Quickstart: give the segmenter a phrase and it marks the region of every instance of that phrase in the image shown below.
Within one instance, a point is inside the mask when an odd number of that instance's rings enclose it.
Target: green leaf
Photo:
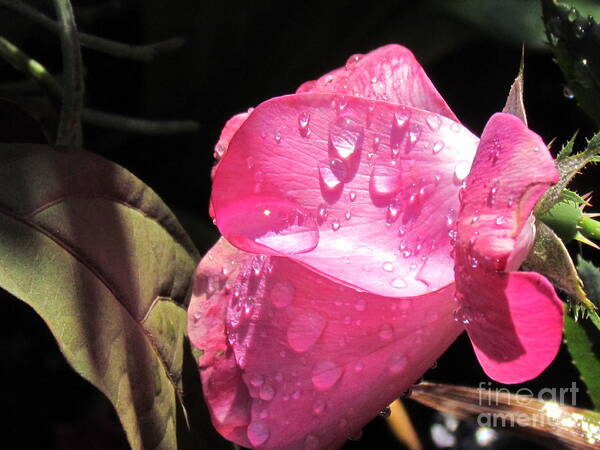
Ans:
[[[539,217],[550,210],[559,200],[563,191],[571,181],[574,176],[597,156],[600,152],[600,133],[596,133],[588,142],[585,150],[574,155],[561,157],[556,161],[559,174],[559,181],[548,189],[536,206],[535,211],[535,215]],[[565,147],[572,146],[572,139]]]
[[[557,161],[559,161],[566,158],[572,154],[575,141],[576,138],[578,133],[577,132],[565,143],[557,156]]]
[[[600,42],[598,38],[600,34],[600,27],[592,16],[581,16],[576,8],[553,0],[542,0],[543,19],[548,40],[557,62],[567,82],[566,93],[574,95],[578,104],[596,123],[600,125]]]
[[[593,303],[596,307],[600,306],[600,270],[593,264],[587,261],[578,254],[577,265],[577,269],[582,281],[586,292]],[[600,318],[597,312],[597,309],[591,308],[587,308],[584,312],[587,316],[600,331]]]
[[[575,365],[580,373],[580,377],[587,387],[587,392],[593,403],[596,410],[600,409],[600,360],[595,352],[592,344],[594,340],[590,337],[588,333],[594,333],[596,343],[600,337],[597,329],[586,330],[581,322],[577,322],[571,317],[565,314],[564,333],[567,347]]]
[[[595,308],[586,295],[582,288],[582,282],[578,275],[572,260],[568,252],[560,238],[546,225],[542,222],[536,220],[536,234],[534,244],[532,250],[523,264],[523,267],[528,270],[540,273],[548,278],[553,284],[556,287],[589,309]]]
[[[193,434],[190,409],[184,406],[181,380],[185,355],[190,353],[185,337],[186,323],[185,305],[188,287],[198,256],[197,251],[173,215],[156,194],[142,182],[120,166],[85,152],[57,152],[45,146],[17,144],[0,144],[0,174],[3,184],[0,197],[0,286],[32,307],[43,319],[56,339],[63,354],[76,371],[105,394],[114,405],[132,449],[163,449],[192,448]],[[189,399],[201,404],[201,397]]]
[[[579,206],[588,204],[588,202],[578,194],[576,192],[566,189],[564,189],[559,195],[558,202],[572,202]]]

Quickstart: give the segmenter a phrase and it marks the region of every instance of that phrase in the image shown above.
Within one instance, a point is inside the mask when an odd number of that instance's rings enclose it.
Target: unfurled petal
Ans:
[[[356,54],[349,58],[345,67],[334,70],[316,80],[305,83],[298,89],[297,93],[316,92],[341,94],[388,102],[417,108],[437,113],[458,122],[458,120],[436,89],[410,50],[400,45],[391,44],[375,50],[365,55]]]
[[[463,280],[460,284],[462,291],[474,293],[465,295],[457,317],[464,323],[478,359],[485,372],[490,378],[503,383],[520,383],[538,376],[552,361],[558,352],[562,337],[563,307],[549,281],[541,275],[527,272],[491,273],[480,272],[468,281]]]
[[[409,299],[379,297],[335,283],[288,258],[255,256],[238,266],[238,275],[225,281],[218,269],[220,265],[213,260],[214,269],[206,272],[202,263],[198,272],[190,311],[204,311],[207,294],[202,290],[211,285],[210,279],[216,278],[219,289],[211,295],[228,297],[224,331],[212,326],[208,332],[194,330],[203,323],[190,321],[190,333],[194,345],[202,350],[220,338],[226,347],[223,351],[201,358],[202,376],[205,395],[215,426],[222,434],[244,446],[266,449],[338,448],[351,435],[376,416],[379,411],[404,391],[429,368],[460,332],[462,327],[452,319],[454,289],[450,286],[434,293]]]
[[[562,305],[550,283],[540,274],[509,272],[519,267],[531,246],[534,234],[532,212],[534,205],[549,186],[557,181],[558,174],[551,156],[539,136],[528,130],[522,121],[513,115],[500,113],[493,116],[484,130],[472,168],[461,196],[461,210],[457,224],[456,261],[455,267],[457,298],[461,306],[456,317],[464,323],[475,348],[478,358],[487,374],[498,382],[511,383],[526,381],[536,376],[554,359],[560,343],[562,330]]]
[[[490,119],[483,132],[472,168],[467,180],[466,188],[461,193],[461,210],[458,225],[458,239],[457,248],[467,249],[470,256],[477,259],[476,263],[492,270],[505,270],[507,261],[514,249],[516,239],[529,219],[536,202],[549,186],[558,181],[558,173],[551,155],[539,136],[527,129],[521,120],[511,114],[497,113]]]
[[[459,124],[439,115],[421,110],[358,98],[324,94],[299,94],[271,100],[257,107],[235,135],[215,174],[211,200],[220,232],[233,244],[243,250],[255,253],[286,255],[332,278],[374,293],[391,296],[409,296],[434,291],[451,283],[454,276],[449,233],[457,214],[459,185],[468,173],[478,140]]]

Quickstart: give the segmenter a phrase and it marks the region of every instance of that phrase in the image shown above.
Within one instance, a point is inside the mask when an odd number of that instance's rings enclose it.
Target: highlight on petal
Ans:
[[[305,83],[298,88],[297,93],[335,93],[388,102],[417,108],[436,113],[458,122],[458,120],[431,82],[411,51],[404,47],[396,44],[390,44],[372,51],[365,55],[357,54],[350,57],[344,67],[330,72],[316,80]]]
[[[459,124],[439,115],[422,110],[359,98],[328,94],[299,94],[273,99],[258,106],[234,136],[215,174],[211,202],[219,231],[241,250],[256,253],[286,255],[338,281],[381,295],[396,296],[420,295],[448,285],[453,279],[450,234],[459,207],[458,190],[469,169],[478,139]]]
[[[201,359],[201,372],[205,396],[215,427],[226,437],[243,446],[264,449],[338,448],[351,435],[375,417],[379,411],[404,391],[430,367],[461,331],[462,327],[451,318],[455,306],[452,286],[427,295],[411,298],[380,297],[344,286],[318,274],[288,258],[255,256],[238,265],[237,277],[225,279],[201,263],[196,279],[196,286],[207,286],[206,278],[217,277],[219,288],[211,296],[227,297],[224,328],[210,327],[211,332],[192,332],[202,322],[190,323],[192,342],[199,349],[214,348],[214,342],[219,339],[226,347],[220,351],[205,353]],[[204,289],[196,289],[192,297],[191,311],[204,311],[207,295]]]
[[[455,274],[457,299],[461,305],[456,318],[465,324],[479,360],[487,374],[498,382],[517,383],[536,377],[554,358],[558,350],[562,334],[562,304],[551,285],[543,276],[533,273],[507,272],[518,268],[527,255],[533,241],[534,231],[532,213],[534,205],[548,187],[557,181],[558,174],[551,156],[539,136],[529,130],[519,118],[510,114],[499,113],[492,117],[485,128],[465,187],[461,194],[461,208],[457,223],[457,232]]]
[[[491,273],[480,272],[471,283],[461,283],[461,289],[473,291],[473,296],[466,296],[461,301],[461,309],[458,314],[468,333],[481,366],[489,377],[499,382],[510,384],[524,382],[536,377],[552,362],[558,352],[562,338],[563,310],[562,303],[557,296],[551,283],[542,275],[531,272]]]

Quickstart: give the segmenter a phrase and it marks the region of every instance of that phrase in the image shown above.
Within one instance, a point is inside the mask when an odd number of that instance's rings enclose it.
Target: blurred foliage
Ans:
[[[543,18],[549,43],[558,64],[566,80],[565,93],[566,97],[574,97],[581,108],[595,121],[596,125],[600,125],[600,27],[592,15],[584,16],[577,7],[551,0],[542,0]],[[586,11],[592,12],[600,18],[600,5],[593,8],[586,8]]]

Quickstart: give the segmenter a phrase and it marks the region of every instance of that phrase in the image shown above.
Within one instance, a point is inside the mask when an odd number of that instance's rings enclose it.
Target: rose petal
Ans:
[[[199,361],[206,381],[203,386],[206,402],[211,405],[210,411],[213,423],[219,432],[226,438],[247,445],[246,436],[246,427],[249,422],[247,393],[242,387],[241,375],[231,349],[228,347],[225,334],[225,322],[229,293],[225,286],[237,277],[240,265],[245,264],[248,256],[230,245],[225,239],[221,238],[202,260],[196,270],[191,302],[188,311],[188,334],[193,345],[203,351]]]
[[[334,93],[367,98],[373,100],[380,100],[401,105],[409,106],[437,113],[458,122],[458,120],[436,89],[410,50],[397,44],[391,44],[379,48],[365,55],[354,55],[350,57],[344,68],[334,70],[314,81],[305,83],[298,88],[297,93],[313,92]]]
[[[333,278],[380,295],[397,296],[419,295],[448,285],[453,279],[449,232],[458,208],[458,189],[470,166],[477,139],[459,124],[439,115],[420,110],[357,98],[323,94],[302,94],[273,99],[259,106],[236,133],[214,177],[212,201],[217,225],[224,236],[240,249],[256,253],[285,254]]]
[[[498,113],[491,117],[483,132],[472,168],[467,180],[467,187],[461,194],[461,211],[458,223],[458,237],[457,248],[469,250],[466,258],[475,258],[477,264],[493,270],[505,270],[507,262],[515,248],[515,240],[523,230],[537,201],[549,186],[557,182],[558,173],[551,155],[539,136],[526,128],[521,120],[512,114]]]
[[[451,286],[434,293],[411,299],[387,298],[357,291],[329,280],[287,258],[255,256],[241,267],[238,277],[220,285],[220,295],[229,295],[226,329],[227,350],[220,356],[216,356],[201,370],[205,395],[216,428],[228,438],[244,446],[271,449],[337,448],[353,433],[375,417],[379,411],[405,390],[426,371],[462,330],[460,325],[452,320],[453,290]],[[193,334],[193,344],[201,349],[226,336],[216,327],[211,327],[211,332]],[[196,290],[191,305],[193,311],[202,307],[203,297]],[[201,279],[206,276],[201,269],[195,282],[206,285]],[[237,373],[231,362],[237,363]]]
[[[469,335],[479,362],[488,376],[501,383],[520,383],[536,377],[553,361],[559,349],[562,336],[563,311],[562,304],[549,281],[538,273],[520,272],[493,274],[481,271],[469,284],[461,283],[461,289],[469,289],[477,296],[468,296],[461,302],[462,308],[458,313],[461,320],[466,322],[465,327]]]
[[[528,130],[522,121],[514,115],[501,113],[493,116],[486,126],[464,190],[461,194],[461,210],[457,224],[456,262],[455,266],[457,298],[461,306],[456,317],[465,324],[479,360],[487,374],[497,381],[508,383],[522,382],[535,377],[552,361],[558,350],[562,333],[562,305],[551,285],[543,276],[533,273],[505,272],[518,268],[533,243],[533,222],[531,215],[534,205],[546,189],[559,178],[551,156],[539,136]]]
[[[234,134],[244,122],[252,111],[254,109],[250,108],[247,112],[237,114],[231,117],[226,123],[221,133],[218,141],[215,147],[215,156],[220,159],[225,153]]]

